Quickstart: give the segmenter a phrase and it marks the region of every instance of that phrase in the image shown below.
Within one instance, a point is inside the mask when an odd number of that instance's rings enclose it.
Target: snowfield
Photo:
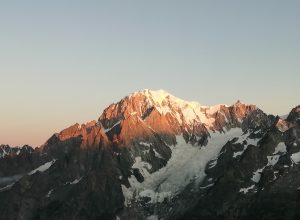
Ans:
[[[28,173],[28,175],[31,175],[39,171],[40,172],[45,172],[47,170],[55,163],[56,159],[53,160],[44,164]]]
[[[187,144],[182,136],[176,136],[177,146],[170,146],[172,151],[172,156],[166,166],[154,173],[150,174],[147,170],[151,165],[142,161],[140,157],[137,158],[133,168],[138,168],[145,179],[144,183],[139,183],[133,175],[129,180],[131,187],[127,188],[122,185],[122,188],[125,199],[125,205],[129,206],[132,200],[138,200],[139,198],[146,197],[150,198],[151,203],[163,202],[165,198],[170,198],[174,196],[190,183],[193,182],[197,184],[201,183],[205,176],[205,168],[208,162],[214,159],[217,159],[221,149],[228,141],[243,134],[242,130],[239,128],[235,128],[223,133],[215,132],[217,133],[210,132],[210,138],[207,146],[200,147]]]

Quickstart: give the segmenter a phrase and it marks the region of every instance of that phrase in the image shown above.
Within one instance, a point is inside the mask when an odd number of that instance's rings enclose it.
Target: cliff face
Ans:
[[[298,184],[297,173],[299,159],[298,154],[298,132],[299,107],[293,109],[286,120],[266,114],[254,105],[248,105],[238,102],[230,106],[222,105],[207,107],[195,102],[184,101],[164,91],[143,90],[132,94],[105,109],[98,120],[81,125],[75,124],[50,137],[44,145],[37,149],[19,153],[20,149],[6,150],[0,161],[0,179],[4,180],[0,190],[0,214],[7,219],[145,219],[243,219],[258,218],[260,214],[266,219],[270,219],[271,206],[266,206],[266,213],[261,213],[256,204],[266,205],[266,201],[274,200],[274,206],[279,208],[281,201],[286,202],[289,198],[295,205],[298,200],[289,196],[297,193]],[[10,166],[15,167],[13,172],[6,171]],[[293,217],[297,215],[297,210],[293,209]]]

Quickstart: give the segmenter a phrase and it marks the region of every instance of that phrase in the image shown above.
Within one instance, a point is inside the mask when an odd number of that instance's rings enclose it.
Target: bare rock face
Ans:
[[[53,135],[39,150],[43,153],[47,153],[48,151],[52,152],[56,152],[59,154],[63,147],[64,151],[68,151],[75,146],[82,149],[94,148],[98,148],[100,146],[108,146],[110,143],[104,129],[95,121],[93,121],[88,123],[80,125],[77,123],[65,129],[59,133]]]
[[[294,124],[298,124],[299,126],[300,122],[300,106],[298,106],[293,109],[292,110],[288,116],[287,119],[287,121]]]
[[[96,121],[93,121],[86,124],[79,125],[78,123],[75,124],[57,134],[57,138],[61,141],[64,141],[72,138],[81,137],[82,141],[81,147],[84,148],[95,147],[99,146],[100,142],[104,144],[108,144],[108,139],[103,128],[104,127],[99,126]]]
[[[153,133],[151,129],[144,123],[140,120],[140,118],[135,115],[132,116],[127,118],[120,123],[120,132],[118,138],[117,136],[117,140],[115,139],[112,141],[117,141],[117,143],[121,143],[122,145],[126,146],[130,145],[133,141],[138,141],[149,140],[153,135]]]
[[[196,102],[184,101],[164,91],[143,90],[132,94],[106,108],[97,120],[81,125],[77,123],[50,137],[42,147],[36,149],[24,148],[12,149],[6,146],[0,146],[0,202],[0,216],[6,219],[100,219],[106,220],[125,219],[247,219],[245,213],[253,219],[259,219],[258,213],[267,220],[270,213],[260,213],[257,204],[265,204],[264,198],[271,202],[273,198],[282,198],[283,202],[293,198],[279,194],[285,192],[283,186],[290,184],[289,192],[294,194],[297,185],[299,141],[300,136],[298,122],[300,107],[295,108],[286,120],[273,116],[267,115],[254,105],[246,105],[239,101],[232,105],[204,106]],[[296,179],[296,183],[291,185],[291,179]],[[298,213],[295,208],[292,213]]]
[[[292,124],[285,120],[281,118],[279,118],[277,123],[276,126],[280,131],[284,132],[286,131],[293,126]]]

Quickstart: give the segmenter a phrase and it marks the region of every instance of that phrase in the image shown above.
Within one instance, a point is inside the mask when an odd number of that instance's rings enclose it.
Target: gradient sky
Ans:
[[[282,115],[288,113],[291,108],[300,103],[300,95],[298,91],[300,79],[300,1],[255,0],[243,1],[157,0],[82,1],[70,0],[35,0],[18,1],[0,1],[0,139],[0,143],[14,145],[29,144],[35,146],[43,144],[51,135],[76,122],[82,123],[90,120],[97,119],[107,105],[134,91],[146,88],[153,89],[163,89],[186,100],[195,100],[205,105],[211,105],[221,103],[231,104],[238,99],[246,103],[256,103],[264,112]]]

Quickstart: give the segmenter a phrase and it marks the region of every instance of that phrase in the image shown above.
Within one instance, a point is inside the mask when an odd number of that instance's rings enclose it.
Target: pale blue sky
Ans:
[[[231,1],[147,0],[72,1],[60,0],[37,0],[17,1],[0,1],[0,102],[0,142],[15,145],[29,144],[40,145],[52,134],[76,122],[81,123],[98,118],[105,106],[134,91],[146,88],[153,89],[164,89],[177,96],[189,100],[195,100],[205,105],[221,103],[231,104],[239,99],[247,103],[254,103],[267,113],[284,114],[300,102],[300,94],[298,90],[300,79],[300,1],[260,1]]]

